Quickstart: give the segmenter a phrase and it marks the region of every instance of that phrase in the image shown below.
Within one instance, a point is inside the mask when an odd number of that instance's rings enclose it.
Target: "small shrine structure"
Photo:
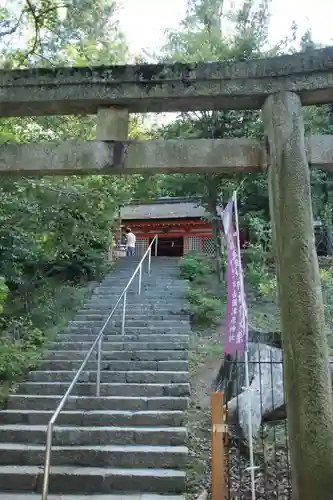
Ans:
[[[214,255],[215,252],[212,228],[207,211],[201,206],[199,201],[195,199],[173,198],[160,198],[146,204],[133,202],[121,208],[121,220],[123,226],[130,227],[137,237],[137,256],[142,256],[156,234],[158,235],[157,256],[170,257],[180,257],[191,251],[201,251],[209,255]]]

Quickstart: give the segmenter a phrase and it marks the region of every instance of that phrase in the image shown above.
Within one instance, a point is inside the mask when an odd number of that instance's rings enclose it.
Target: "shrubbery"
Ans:
[[[189,309],[192,317],[192,319],[195,324],[208,325],[215,322],[221,316],[223,308],[220,299],[214,296],[210,296],[206,290],[206,292],[200,289],[189,289],[187,293],[187,298],[190,305]]]
[[[215,295],[213,291],[216,280],[215,272],[212,261],[209,257],[198,252],[190,252],[181,260],[181,269],[180,273],[183,278],[190,280],[190,285],[187,292],[187,297],[189,304],[189,309],[193,323],[199,325],[205,326],[213,323],[220,318],[222,314],[223,306],[221,299]]]
[[[182,277],[191,281],[197,281],[201,277],[206,276],[212,273],[213,269],[211,264],[205,255],[198,252],[189,252],[186,256],[182,258],[181,263],[181,277]]]

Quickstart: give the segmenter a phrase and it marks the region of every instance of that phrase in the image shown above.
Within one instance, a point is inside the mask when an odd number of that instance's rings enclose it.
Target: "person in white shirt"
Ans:
[[[133,257],[135,253],[136,236],[134,234],[129,227],[126,230],[126,256],[129,257]]]

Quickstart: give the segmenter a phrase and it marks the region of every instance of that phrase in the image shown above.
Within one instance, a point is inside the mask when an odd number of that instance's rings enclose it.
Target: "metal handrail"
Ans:
[[[150,274],[151,266],[151,259],[152,247],[155,241],[155,256],[157,256],[158,235],[155,235],[123,291],[102,327],[71,383],[52,416],[48,424],[47,430],[46,441],[44,469],[44,474],[42,494],[42,500],[47,500],[48,492],[51,458],[53,432],[53,428],[59,415],[63,409],[69,397],[92,354],[97,346],[97,363],[96,386],[96,397],[100,397],[101,369],[102,348],[104,332],[107,326],[121,301],[123,300],[122,322],[121,331],[123,336],[125,332],[125,324],[127,297],[128,290],[137,274],[139,273],[139,282],[138,293],[141,294],[142,274],[142,266],[148,254],[148,274]]]

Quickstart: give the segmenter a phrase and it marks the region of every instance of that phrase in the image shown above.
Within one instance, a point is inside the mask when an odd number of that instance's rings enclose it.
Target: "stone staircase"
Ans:
[[[185,282],[178,278],[178,263],[176,259],[152,258],[152,275],[143,274],[142,295],[137,294],[137,278],[128,294],[125,335],[121,335],[121,306],[110,323],[104,338],[101,379],[101,397],[96,398],[96,355],[93,356],[54,428],[49,491],[49,500],[81,500],[89,498],[96,500],[157,500],[161,494],[163,499],[181,500],[186,487],[184,467],[187,459],[187,436],[184,424],[184,411],[187,406],[189,390],[187,358],[188,352],[189,318],[183,311]],[[16,393],[10,396],[7,410],[0,412],[0,500],[41,499],[46,432],[47,424],[108,315],[138,264],[130,259],[121,259],[116,270],[101,283],[76,317],[48,348],[37,371],[31,372],[27,382],[21,384]]]

